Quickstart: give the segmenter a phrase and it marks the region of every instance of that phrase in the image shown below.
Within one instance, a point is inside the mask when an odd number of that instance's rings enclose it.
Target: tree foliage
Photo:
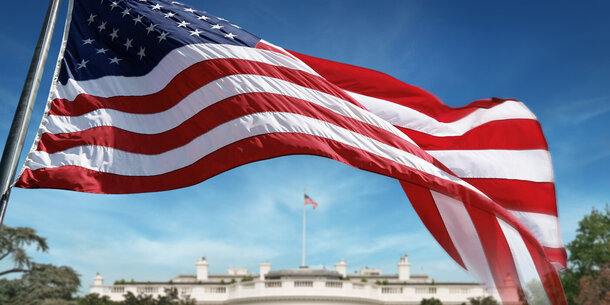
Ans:
[[[602,304],[606,305],[610,304],[610,262],[609,264],[604,265],[598,274],[585,276],[579,280],[580,290],[578,296],[576,299],[577,303],[581,305],[595,305]]]
[[[195,301],[188,297],[181,299],[176,288],[165,289],[165,294],[157,296],[156,298],[151,295],[140,294],[136,295],[131,292],[127,292],[124,296],[124,300],[119,302],[110,300],[107,296],[101,296],[97,293],[89,294],[83,297],[78,298],[76,305],[195,305]]]
[[[59,267],[47,264],[39,264],[31,263],[30,269],[19,279],[0,281],[0,303],[8,305],[19,305],[23,304],[36,305],[59,305],[76,304],[71,302],[73,294],[77,292],[80,282],[78,275],[71,267],[63,266]]]
[[[610,208],[606,205],[604,213],[595,209],[592,210],[591,214],[587,215],[580,221],[575,239],[566,246],[570,253],[569,261],[571,265],[571,269],[580,274],[585,275],[590,275],[599,273],[603,266],[610,262]]]
[[[0,279],[0,304],[13,305],[75,305],[72,299],[72,295],[77,292],[80,282],[78,274],[71,267],[35,263],[26,251],[26,247],[34,247],[36,251],[47,252],[49,248],[45,238],[38,235],[34,229],[25,227],[11,227],[4,225],[0,230],[0,262],[11,261],[9,269],[0,271],[0,276],[15,273],[21,273],[21,277],[16,279]]]
[[[499,304],[494,298],[490,296],[485,296],[487,297],[482,297],[470,298],[469,300],[469,304],[472,305],[499,305]]]
[[[38,235],[34,229],[26,227],[17,227],[13,228],[5,225],[0,230],[0,261],[10,257],[13,263],[13,268],[1,271],[0,272],[0,276],[17,272],[26,272],[33,262],[31,261],[31,257],[27,255],[25,247],[31,246],[35,246],[37,251],[46,252],[48,251],[48,246],[45,238]]]
[[[575,239],[566,245],[569,253],[568,269],[561,273],[561,279],[568,302],[570,304],[588,305],[589,304],[609,304],[608,298],[610,298],[608,290],[610,273],[610,209],[607,204],[604,211],[599,211],[594,208],[591,213],[587,215],[580,221]]]
[[[118,302],[112,301],[106,296],[101,297],[99,294],[93,293],[77,299],[76,305],[195,305],[195,301],[189,297],[182,299],[179,296],[176,288],[165,289],[165,294],[157,296],[156,298],[150,295],[146,295],[142,294],[136,295],[131,292],[127,292],[124,296],[124,300]]]
[[[420,301],[420,305],[443,305],[441,301],[439,299],[433,298],[425,299],[425,298]]]

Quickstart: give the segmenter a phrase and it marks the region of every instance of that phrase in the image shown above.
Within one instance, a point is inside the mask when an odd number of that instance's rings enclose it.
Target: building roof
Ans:
[[[297,268],[299,269],[287,269],[271,271],[265,275],[265,279],[279,279],[283,277],[298,278],[314,278],[323,277],[329,279],[341,279],[342,275],[338,272],[333,270],[321,269]]]

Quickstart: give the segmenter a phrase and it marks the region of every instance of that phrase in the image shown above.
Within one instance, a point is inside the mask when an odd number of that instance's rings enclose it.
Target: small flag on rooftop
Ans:
[[[316,209],[318,205],[319,204],[309,197],[307,194],[304,194],[304,203],[305,205],[309,204],[313,205],[313,209]]]

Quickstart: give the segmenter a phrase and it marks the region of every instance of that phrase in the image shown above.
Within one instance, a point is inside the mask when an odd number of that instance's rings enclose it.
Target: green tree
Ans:
[[[605,213],[600,212],[594,208],[590,214],[585,216],[579,223],[576,236],[574,240],[568,244],[566,248],[570,251],[570,257],[571,269],[578,273],[585,275],[591,275],[599,272],[602,266],[610,262],[610,209],[607,204],[605,208]]]
[[[490,296],[487,296],[485,297],[470,298],[469,300],[469,304],[472,305],[499,305],[499,304],[494,298]]]
[[[578,304],[585,305],[594,305],[603,304],[605,305],[610,304],[610,263],[607,263],[598,274],[585,276],[579,280],[580,289],[579,294],[576,300]]]
[[[72,268],[65,266],[59,267],[47,264],[39,264],[34,262],[25,249],[33,246],[36,251],[47,252],[49,248],[45,238],[38,235],[34,229],[25,227],[15,227],[3,226],[0,230],[0,262],[12,266],[0,272],[0,276],[17,273],[21,273],[21,277],[17,279],[0,279],[0,304],[13,305],[71,305],[76,304],[71,296],[77,291],[80,284],[79,276]]]
[[[46,252],[48,251],[48,246],[46,242],[46,239],[38,235],[34,229],[25,227],[17,227],[13,228],[5,225],[0,230],[0,261],[9,258],[13,261],[12,268],[6,270],[0,271],[0,276],[2,276],[10,273],[27,272],[32,263],[31,257],[27,255],[25,247],[34,246],[37,251]]]
[[[72,295],[77,292],[80,282],[78,275],[72,268],[65,266],[59,267],[47,264],[41,264],[31,263],[30,269],[24,273],[20,279],[0,281],[0,290],[3,300],[2,304],[13,305],[19,305],[24,304],[35,305],[76,304],[72,301]]]
[[[607,289],[602,290],[601,293],[595,294],[600,298],[591,300],[592,295],[592,291],[582,288],[592,288],[600,285],[599,281],[603,281],[604,275],[609,266],[610,260],[610,209],[607,204],[604,211],[599,211],[594,208],[591,213],[587,215],[580,221],[575,239],[565,246],[569,252],[569,268],[561,273],[561,279],[567,299],[569,304],[602,304],[605,292],[607,296]]]
[[[103,296],[102,298],[99,294],[95,293],[91,293],[93,294],[84,295],[86,296],[77,298],[77,304],[80,305],[119,305],[120,303],[109,300],[111,299],[107,296]]]
[[[420,301],[420,305],[442,305],[442,302],[438,299],[434,298],[426,299],[425,298]]]

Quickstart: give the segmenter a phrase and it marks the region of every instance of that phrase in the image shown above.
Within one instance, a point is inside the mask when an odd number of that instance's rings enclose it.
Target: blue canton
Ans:
[[[60,83],[65,84],[69,78],[80,80],[94,79],[109,75],[140,76],[150,72],[164,56],[174,49],[190,44],[205,43],[225,44],[254,47],[261,39],[251,34],[225,19],[213,16],[204,11],[200,11],[175,1],[124,0],[118,1],[100,0],[75,0],[67,43],[59,75]]]

